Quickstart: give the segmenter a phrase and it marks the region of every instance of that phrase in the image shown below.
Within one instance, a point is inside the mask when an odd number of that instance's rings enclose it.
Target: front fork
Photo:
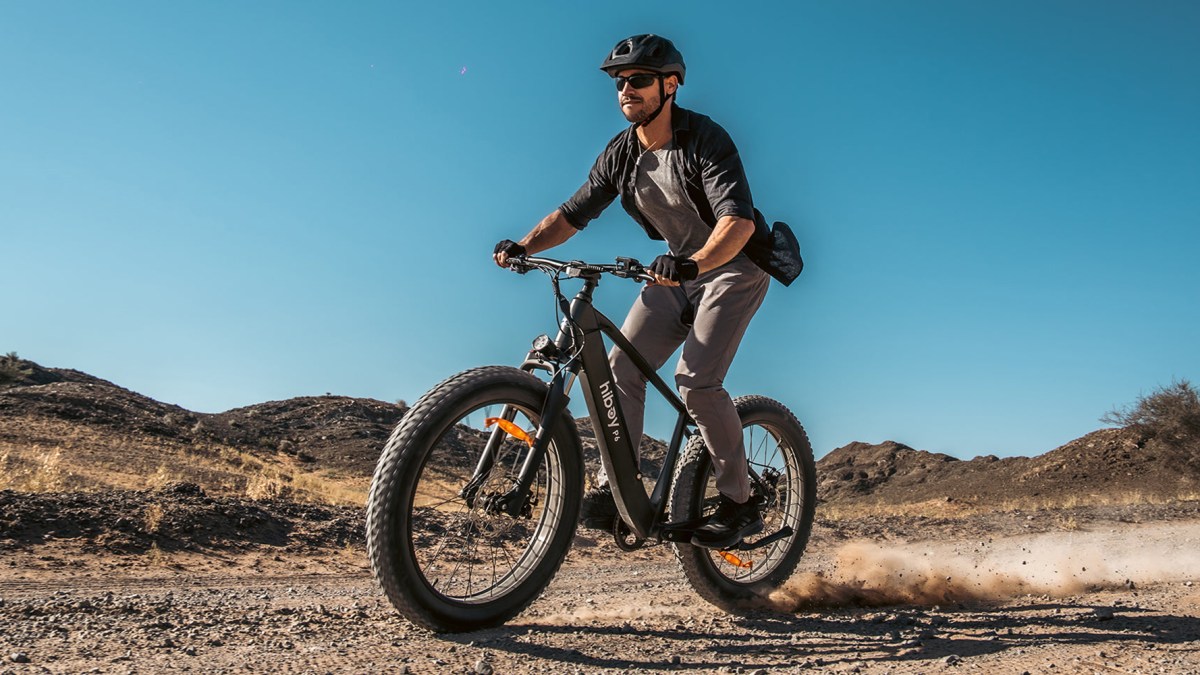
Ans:
[[[551,425],[567,409],[569,402],[568,389],[575,375],[572,369],[559,368],[554,373],[549,385],[546,399],[541,411],[540,423],[533,440],[533,444],[526,456],[516,482],[508,491],[489,500],[485,507],[489,512],[504,513],[515,518],[530,512],[526,507],[529,500],[531,487],[544,460],[547,447],[551,440]],[[472,509],[480,489],[486,481],[495,463],[498,452],[508,433],[498,425],[493,429],[472,477],[458,493]],[[501,419],[510,422],[515,418],[517,410],[510,406],[505,406],[500,415]]]

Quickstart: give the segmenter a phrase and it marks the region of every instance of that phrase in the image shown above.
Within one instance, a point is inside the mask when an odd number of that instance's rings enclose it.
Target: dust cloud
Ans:
[[[950,603],[997,601],[1027,595],[1068,596],[1094,590],[1193,578],[1200,567],[1199,528],[1175,526],[1116,530],[1102,533],[1084,532],[1056,533],[991,541],[883,545],[869,542],[849,543],[837,551],[830,570],[800,574],[767,597],[772,608],[785,611],[842,607],[873,607],[902,604],[933,605]]]

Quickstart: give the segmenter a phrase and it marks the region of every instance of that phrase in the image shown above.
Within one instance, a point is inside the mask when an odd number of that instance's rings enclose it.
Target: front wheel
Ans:
[[[436,631],[470,631],[498,625],[519,613],[542,592],[562,562],[574,534],[583,482],[580,440],[572,419],[565,413],[548,423],[551,442],[527,497],[514,517],[503,510],[504,496],[515,483],[531,446],[522,436],[536,433],[547,388],[545,383],[528,373],[514,368],[494,366],[467,371],[442,382],[413,405],[391,436],[375,469],[367,510],[367,545],[373,572],[392,605],[410,621]],[[490,461],[479,462],[487,447],[492,448]]]
[[[727,553],[680,543],[673,544],[677,563],[697,593],[713,604],[730,611],[752,607],[766,594],[782,585],[793,573],[806,547],[814,516],[816,496],[815,466],[810,442],[800,422],[784,405],[771,399],[758,396],[744,396],[734,401],[743,429],[743,438],[749,467],[752,499],[758,500],[765,527],[759,540],[790,526],[794,533],[760,548],[747,551],[733,549]],[[719,501],[711,458],[700,435],[696,434],[689,441],[676,472],[671,497],[671,520],[676,522],[694,519],[712,513]]]

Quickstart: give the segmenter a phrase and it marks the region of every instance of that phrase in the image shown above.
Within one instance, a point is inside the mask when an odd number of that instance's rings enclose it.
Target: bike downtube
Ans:
[[[575,320],[587,337],[579,356],[582,363],[580,378],[601,458],[619,512],[634,534],[643,539],[650,538],[656,515],[642,481],[635,448],[620,408],[620,402],[596,319],[597,313],[589,305]]]

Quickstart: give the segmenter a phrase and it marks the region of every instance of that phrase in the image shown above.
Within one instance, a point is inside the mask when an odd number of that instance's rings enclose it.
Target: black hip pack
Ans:
[[[742,250],[754,263],[785,286],[789,286],[802,271],[804,265],[798,240],[789,226],[785,222],[777,221],[768,227],[765,218],[756,207],[755,212],[756,232]]]

